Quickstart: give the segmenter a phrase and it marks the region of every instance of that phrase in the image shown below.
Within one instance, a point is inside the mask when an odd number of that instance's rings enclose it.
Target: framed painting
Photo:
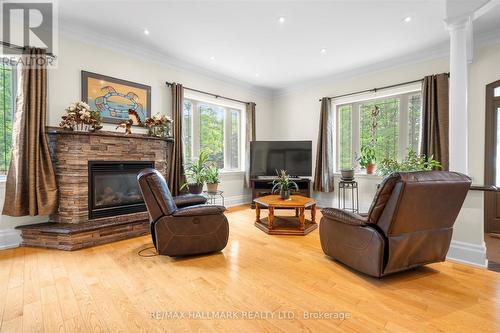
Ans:
[[[100,112],[103,122],[117,124],[132,119],[134,125],[139,126],[143,125],[146,118],[151,116],[151,87],[149,86],[85,71],[81,71],[82,100],[88,104],[92,110]]]

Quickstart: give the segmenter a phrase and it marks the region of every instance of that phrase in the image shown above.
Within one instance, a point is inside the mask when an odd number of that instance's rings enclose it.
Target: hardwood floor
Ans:
[[[436,264],[381,279],[374,279],[357,273],[325,257],[320,247],[318,229],[307,236],[270,236],[254,227],[255,212],[245,207],[233,209],[227,214],[230,222],[230,237],[228,245],[222,253],[185,259],[175,259],[159,256],[146,258],[138,256],[137,251],[151,246],[150,237],[141,237],[73,252],[28,248],[0,251],[0,319],[2,332],[88,332],[93,331],[116,332],[120,331],[217,332],[377,332],[500,332],[500,274],[449,262]],[[182,319],[161,317],[175,315],[174,311],[185,311],[184,316],[221,316],[223,311],[237,311],[238,319]],[[304,318],[304,311],[344,312],[351,316],[343,320]],[[241,319],[245,311],[254,311],[247,316],[268,316],[274,312],[275,318]],[[289,320],[276,317],[280,316],[295,316]]]

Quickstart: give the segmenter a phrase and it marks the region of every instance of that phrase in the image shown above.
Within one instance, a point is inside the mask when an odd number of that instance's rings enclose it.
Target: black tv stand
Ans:
[[[272,188],[272,181],[277,177],[265,177],[261,178],[251,178],[250,184],[252,191],[252,202],[251,207],[255,208],[253,201],[256,198],[272,194],[271,192]],[[311,196],[311,180],[308,178],[304,178],[300,177],[294,178],[290,178],[298,185],[299,189],[297,194],[309,197]]]

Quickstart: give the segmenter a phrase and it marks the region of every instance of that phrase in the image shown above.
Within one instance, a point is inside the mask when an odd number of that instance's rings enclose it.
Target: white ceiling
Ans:
[[[108,1],[59,0],[60,27],[75,31],[86,29],[96,34],[158,53],[175,62],[193,66],[265,88],[282,89],[303,82],[325,77],[431,49],[447,42],[449,36],[444,26],[445,7],[442,0],[415,0],[381,1],[377,0],[309,1]],[[500,29],[500,9],[484,15],[476,25],[478,32],[486,32],[492,29]],[[408,23],[402,21],[407,16],[412,16],[412,21]],[[286,17],[283,24],[277,23],[280,16]],[[324,55],[319,52],[322,48],[328,49]],[[145,28],[151,33],[147,36],[143,33]]]

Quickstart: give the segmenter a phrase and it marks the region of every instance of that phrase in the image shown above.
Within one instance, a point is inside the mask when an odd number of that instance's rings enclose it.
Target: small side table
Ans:
[[[225,206],[225,199],[223,195],[223,191],[219,190],[215,192],[213,192],[203,191],[204,195],[207,199],[207,203],[213,205],[217,204],[217,200],[220,200],[222,206]]]
[[[339,191],[338,194],[338,208],[356,213],[359,213],[359,204],[358,185],[357,181],[353,180],[340,180],[338,184]],[[350,194],[351,198],[351,206],[346,208],[346,197]]]

